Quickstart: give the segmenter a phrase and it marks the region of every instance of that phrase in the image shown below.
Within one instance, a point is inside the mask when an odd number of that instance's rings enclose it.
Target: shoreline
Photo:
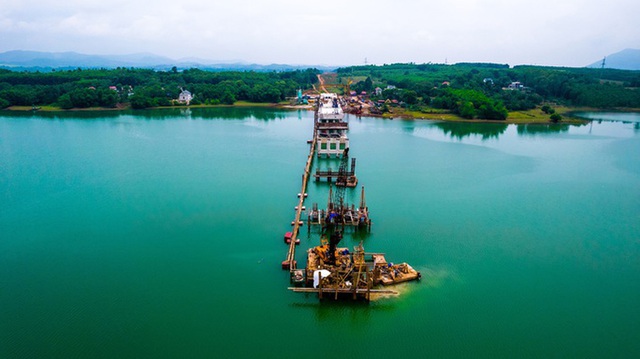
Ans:
[[[542,112],[539,108],[523,111],[511,111],[506,120],[469,119],[463,118],[453,113],[434,109],[429,112],[419,111],[411,111],[401,108],[395,108],[395,112],[382,114],[366,113],[358,114],[348,113],[355,116],[379,118],[392,120],[396,119],[403,120],[425,120],[455,122],[482,123],[521,124],[582,124],[591,120],[579,117],[575,114],[582,112],[599,112],[603,113],[610,112],[614,113],[627,112],[640,112],[640,108],[597,108],[560,106],[555,108],[557,113],[563,116],[562,120],[554,123],[549,119],[549,115]],[[182,106],[165,106],[148,108],[143,110],[189,109],[208,108],[246,108],[250,107],[271,108],[286,110],[303,110],[312,111],[313,107],[309,105],[293,105],[284,102],[278,103],[262,103],[238,102],[232,105],[204,105]],[[45,112],[49,113],[58,112],[62,113],[112,111],[137,111],[128,106],[120,106],[113,108],[104,108],[100,107],[63,109],[52,106],[33,107],[27,106],[11,106],[0,111],[15,112]]]

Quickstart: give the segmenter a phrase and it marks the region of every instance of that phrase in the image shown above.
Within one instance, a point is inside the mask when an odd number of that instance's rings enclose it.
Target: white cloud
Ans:
[[[262,63],[277,62],[317,64],[337,64],[360,63],[367,57],[375,63],[404,62],[408,61],[425,62],[488,61],[513,64],[524,63],[581,66],[605,55],[629,47],[640,47],[640,26],[635,18],[640,6],[635,0],[611,0],[606,3],[592,0],[541,0],[537,1],[493,0],[459,0],[418,2],[405,0],[387,1],[347,1],[327,0],[315,3],[286,0],[257,2],[244,0],[228,1],[185,0],[181,1],[114,0],[108,2],[92,0],[72,0],[64,2],[42,0],[0,1],[0,51],[19,49],[54,51],[78,51],[88,53],[114,53],[151,52],[175,58],[193,56],[215,59],[243,59]]]

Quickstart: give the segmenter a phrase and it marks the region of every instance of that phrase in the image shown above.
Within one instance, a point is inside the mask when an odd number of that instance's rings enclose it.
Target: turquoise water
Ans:
[[[368,251],[386,252],[388,260],[409,262],[423,273],[423,281],[400,286],[401,296],[381,299],[368,304],[319,302],[316,297],[288,292],[288,273],[279,269],[287,251],[281,236],[290,229],[312,128],[312,113],[263,109],[211,109],[125,113],[27,114],[0,114],[0,358],[60,358],[321,357],[332,356],[381,357],[635,357],[640,356],[640,120],[636,113],[598,119],[581,126],[473,124],[350,118],[351,155],[357,158],[357,174],[365,190],[374,223],[370,234],[346,235],[343,245],[354,246],[362,239]],[[327,185],[311,182],[307,207],[313,202],[326,203]],[[302,231],[302,249],[317,243],[317,233]],[[324,160],[315,165],[337,169],[337,162]],[[351,201],[359,200],[358,188],[346,194]]]

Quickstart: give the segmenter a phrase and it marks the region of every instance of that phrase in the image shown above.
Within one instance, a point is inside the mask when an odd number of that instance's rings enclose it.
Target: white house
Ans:
[[[521,90],[525,87],[524,86],[522,83],[518,82],[512,82],[512,83],[508,85],[507,89],[510,90]]]
[[[179,103],[184,103],[188,105],[193,98],[193,95],[188,91],[183,89],[179,95],[178,100]]]

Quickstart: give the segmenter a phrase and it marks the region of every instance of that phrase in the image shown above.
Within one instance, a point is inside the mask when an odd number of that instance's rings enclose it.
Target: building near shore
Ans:
[[[180,103],[184,103],[188,105],[191,101],[192,101],[193,97],[192,93],[186,90],[182,89],[181,93],[179,94],[178,101]]]

